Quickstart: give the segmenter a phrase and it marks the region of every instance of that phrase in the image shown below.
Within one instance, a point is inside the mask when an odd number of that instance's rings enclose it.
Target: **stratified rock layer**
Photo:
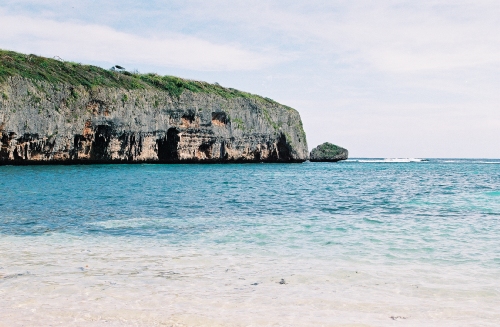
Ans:
[[[342,160],[346,160],[348,157],[348,150],[344,148],[338,146],[331,143],[325,142],[312,150],[310,156],[310,162],[336,162]]]
[[[226,98],[216,94],[193,92],[185,90],[178,96],[173,96],[167,92],[153,88],[131,90],[127,89],[101,86],[91,88],[63,83],[52,83],[28,79],[18,76],[10,76],[0,86],[0,164],[147,162],[181,163],[186,162],[303,162],[308,156],[306,139],[299,113],[295,110],[264,98],[256,97],[251,98],[241,97]]]

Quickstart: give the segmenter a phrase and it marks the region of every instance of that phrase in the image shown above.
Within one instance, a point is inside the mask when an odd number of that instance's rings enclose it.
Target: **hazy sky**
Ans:
[[[212,82],[265,96],[298,109],[303,120],[310,148],[327,141],[349,148],[351,157],[469,157],[500,158],[500,0],[388,1],[274,1],[270,0],[238,1],[135,1],[1,0],[0,5],[0,48],[52,57],[58,56],[66,60],[93,64],[108,68],[116,64],[143,72],[153,72]]]

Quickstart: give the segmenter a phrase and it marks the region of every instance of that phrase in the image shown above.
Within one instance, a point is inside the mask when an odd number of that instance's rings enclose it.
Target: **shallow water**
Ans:
[[[100,326],[492,326],[500,325],[500,165],[498,160],[453,160],[412,161],[356,160],[338,163],[208,165],[124,165],[0,167],[0,326],[63,325]]]

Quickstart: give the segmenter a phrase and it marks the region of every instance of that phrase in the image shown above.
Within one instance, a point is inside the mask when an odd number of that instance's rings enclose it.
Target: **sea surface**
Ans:
[[[269,164],[149,165],[0,166],[0,326],[500,326],[500,160],[430,159],[352,159],[337,163]]]

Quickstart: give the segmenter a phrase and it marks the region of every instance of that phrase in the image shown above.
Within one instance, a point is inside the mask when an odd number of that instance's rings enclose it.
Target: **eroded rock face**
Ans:
[[[346,160],[348,157],[348,150],[346,149],[328,142],[325,142],[312,150],[310,156],[310,162],[336,162],[342,160]]]
[[[133,90],[99,87],[90,90],[82,87],[75,88],[70,85],[35,82],[18,77],[11,77],[7,82],[0,85],[2,96],[0,100],[0,164],[123,162],[301,162],[308,158],[306,138],[298,112],[292,109],[264,99],[250,98],[225,98],[212,94],[184,91],[178,98],[156,89]]]

